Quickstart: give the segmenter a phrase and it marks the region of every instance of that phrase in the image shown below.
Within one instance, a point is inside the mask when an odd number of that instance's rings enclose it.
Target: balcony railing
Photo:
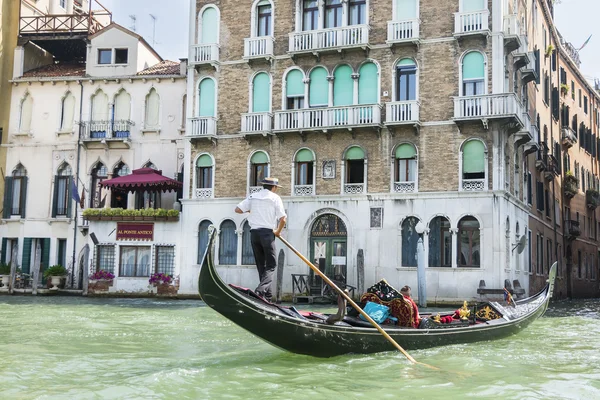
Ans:
[[[465,191],[482,191],[486,190],[486,180],[484,179],[463,179],[462,182],[462,190]]]
[[[213,198],[213,188],[196,188],[195,191],[195,198],[198,199],[209,199]]]
[[[342,27],[325,29],[309,31],[295,32],[289,34],[289,51],[293,53],[302,52],[310,52],[322,50],[367,46],[369,42],[369,25],[354,25]]]
[[[420,109],[420,103],[415,100],[413,101],[408,101],[390,102],[386,104],[386,124],[390,125],[395,124],[407,124],[416,123],[420,121],[419,113]]]
[[[260,36],[262,37],[246,38],[244,40],[244,58],[257,58],[264,57],[273,56],[274,52],[274,38],[271,36]]]
[[[454,34],[459,35],[480,34],[485,32],[489,32],[489,10],[481,10],[479,11],[471,12],[455,13],[455,27]]]
[[[361,194],[365,193],[365,184],[363,183],[347,183],[345,184],[344,185],[344,194]]]
[[[196,117],[191,119],[191,132],[187,135],[193,137],[212,136],[216,135],[216,118],[212,117]]]
[[[523,145],[532,141],[533,139],[533,133],[531,121],[529,114],[524,111],[521,119],[523,122],[523,127],[515,136],[515,144],[518,148],[518,146]]]
[[[497,94],[472,96],[454,97],[454,120],[460,120],[491,118],[503,118],[516,116],[521,124],[522,106],[514,93]]]
[[[418,40],[420,36],[419,33],[420,24],[418,19],[410,19],[412,20],[394,21],[388,21],[388,35],[387,42],[391,43],[412,42]]]
[[[249,113],[241,115],[241,133],[257,133],[272,132],[272,113]]]
[[[568,237],[573,238],[579,237],[581,234],[580,222],[579,221],[567,220],[566,222],[565,220],[567,235]]]
[[[575,133],[570,127],[566,126],[562,126],[562,144],[568,148],[572,147],[576,142],[577,144],[577,136],[576,138]]]
[[[112,23],[112,13],[97,1],[89,0],[87,10],[82,9],[81,4],[77,5],[77,0],[74,5],[74,14],[55,14],[49,15],[48,13],[38,9],[31,3],[26,6],[29,8],[33,8],[34,12],[41,15],[20,16],[19,31],[20,35],[41,34],[50,33],[54,35],[59,34],[85,34],[90,35],[95,33]],[[92,7],[98,8],[92,11]]]
[[[191,52],[191,64],[193,65],[210,63],[219,62],[219,44],[214,43],[212,44],[198,44],[192,45]]]
[[[90,141],[112,139],[128,139],[131,135],[131,128],[134,124],[134,121],[125,120],[120,121],[90,121],[84,124],[84,130],[83,139]]]
[[[406,181],[404,182],[394,182],[394,190],[392,190],[396,193],[414,193],[416,190],[416,183],[411,181]]]
[[[342,128],[364,126],[372,126],[381,124],[381,106],[376,104],[371,105],[362,105],[326,108],[303,109],[283,111],[279,111],[275,113],[275,131],[311,130],[315,130],[331,128]]]
[[[504,17],[504,30],[503,28],[505,43],[508,51],[512,51],[517,49],[521,46],[522,42],[522,32],[519,19],[517,14],[509,14]]]
[[[311,196],[315,194],[314,187],[314,185],[294,185],[294,196]]]

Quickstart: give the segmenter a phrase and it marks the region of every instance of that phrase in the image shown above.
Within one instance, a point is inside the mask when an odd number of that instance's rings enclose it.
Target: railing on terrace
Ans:
[[[403,182],[394,182],[393,191],[396,193],[414,193],[416,190],[416,183],[412,181],[407,181]]]
[[[505,93],[501,94],[496,94],[472,96],[463,96],[454,98],[454,119],[460,119],[501,118],[506,117],[517,116],[520,121],[522,113],[522,106],[514,93]]]
[[[379,125],[381,122],[381,106],[376,104],[371,105],[361,105],[325,108],[304,109],[281,111],[275,112],[275,131],[302,130],[351,127],[356,126],[366,126]]]
[[[241,115],[241,133],[266,132],[272,132],[272,113],[248,113]]]
[[[365,184],[363,183],[347,183],[345,184],[344,185],[344,194],[361,194],[365,193]]]
[[[191,131],[188,136],[197,137],[207,136],[211,136],[216,135],[216,118],[212,117],[196,117],[194,118],[190,118],[191,124]]]
[[[339,48],[364,46],[369,43],[369,25],[354,25],[350,26],[309,31],[295,32],[289,34],[289,52],[309,52],[319,50],[332,49]]]
[[[504,35],[516,36],[521,35],[521,31],[520,22],[517,14],[509,14],[504,17],[503,25],[504,27]]]
[[[91,121],[83,123],[84,125],[84,130],[83,139],[86,140],[122,139],[128,139],[131,135],[131,127],[134,126],[134,122],[129,120],[107,121],[99,120],[101,121]]]
[[[195,198],[198,199],[209,199],[213,198],[213,188],[196,188],[195,191]]]
[[[315,194],[314,191],[314,185],[310,184],[312,185],[294,185],[294,196],[311,196]]]
[[[489,31],[489,10],[481,10],[479,11],[471,12],[455,13],[455,26],[454,35],[464,35],[474,33],[479,33]]]
[[[419,122],[420,118],[419,114],[420,108],[420,103],[415,100],[411,101],[406,101],[390,102],[386,104],[386,124],[395,124],[414,123]]]
[[[463,179],[462,182],[462,190],[465,191],[482,191],[486,190],[485,183],[486,185],[486,180],[484,179]]]
[[[69,34],[78,33],[91,35],[99,31],[112,22],[112,13],[97,1],[90,0],[89,5],[89,9],[87,13],[62,14],[55,14],[49,15],[30,4],[24,5],[40,15],[23,16],[20,10],[19,33],[28,35],[50,33],[54,34],[69,33]],[[92,6],[95,2],[100,8],[99,10],[92,10]],[[24,7],[21,1],[20,8]]]
[[[390,43],[394,43],[406,41],[413,41],[419,39],[419,33],[420,23],[419,19],[410,19],[412,20],[392,21],[388,21],[388,36],[387,41]]]
[[[271,36],[260,36],[262,37],[246,38],[244,40],[244,58],[253,58],[262,57],[273,56],[274,52],[274,38]]]
[[[198,44],[192,45],[191,54],[192,58],[191,60],[191,64],[202,64],[215,62],[219,62],[219,44],[213,43],[211,44]]]

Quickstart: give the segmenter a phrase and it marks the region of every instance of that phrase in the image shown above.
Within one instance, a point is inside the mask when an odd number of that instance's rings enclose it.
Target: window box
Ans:
[[[91,221],[179,221],[179,211],[175,210],[154,209],[134,210],[127,209],[125,210],[117,208],[115,209],[110,209],[88,209],[84,210],[83,215],[84,220]]]

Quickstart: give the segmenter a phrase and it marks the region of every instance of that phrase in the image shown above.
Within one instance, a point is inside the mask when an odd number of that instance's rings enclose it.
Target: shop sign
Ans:
[[[117,229],[116,240],[127,241],[135,240],[146,241],[153,241],[154,228],[154,224],[150,223],[117,223]]]

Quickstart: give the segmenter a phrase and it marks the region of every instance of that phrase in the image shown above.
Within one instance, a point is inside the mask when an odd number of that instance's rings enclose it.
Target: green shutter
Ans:
[[[327,69],[320,67],[316,67],[310,74],[309,99],[309,106],[327,106],[328,104],[329,84],[327,80]]]
[[[305,90],[304,86],[303,77],[303,73],[299,70],[291,70],[286,77],[286,97],[304,97]]]
[[[13,199],[12,193],[12,189],[13,177],[5,177],[5,188],[3,208],[3,219],[9,219],[11,215],[11,210]]]
[[[31,260],[32,238],[24,238],[23,246],[22,261],[21,268],[23,273],[30,274]]]
[[[54,218],[57,216],[57,212],[58,192],[58,181],[59,177],[57,174],[54,178],[54,186],[53,197],[52,206],[51,217]]]
[[[297,153],[296,157],[296,161],[299,162],[309,162],[314,161],[313,155],[311,151],[307,149],[302,149]]]
[[[71,218],[72,212],[72,206],[73,202],[71,190],[73,184],[72,183],[73,178],[72,176],[68,179],[67,183],[66,192],[67,212],[67,218]]]
[[[395,155],[397,159],[411,159],[416,157],[416,151],[413,145],[407,144],[401,144],[396,150]]]
[[[333,106],[345,106],[353,104],[354,90],[354,83],[352,77],[352,69],[347,65],[341,65],[335,69],[334,76],[334,91]]]
[[[215,117],[215,84],[213,80],[208,78],[204,78],[200,83],[199,88],[199,117]]]
[[[485,158],[484,153],[485,149],[483,143],[478,140],[471,140],[464,145],[463,152],[463,173],[479,173],[485,171]]]
[[[465,12],[478,11],[486,9],[485,2],[486,0],[463,0],[463,4],[461,12]]]
[[[26,218],[27,191],[28,177],[23,177],[22,180],[21,208],[21,218]]]
[[[219,18],[217,10],[213,7],[208,7],[202,14],[202,22],[201,43],[206,44],[218,43],[218,28]]]
[[[345,159],[348,160],[361,160],[365,158],[365,156],[364,152],[360,147],[354,146],[347,150]]]
[[[6,238],[2,238],[1,250],[0,263],[4,264],[6,261],[7,243],[8,239]]]
[[[259,73],[254,77],[253,84],[253,103],[252,112],[270,112],[270,76],[266,73]]]
[[[200,156],[197,161],[196,164],[197,167],[211,167],[212,165],[212,160],[210,156],[206,154]]]
[[[396,0],[396,20],[399,21],[413,19],[417,19],[417,6],[416,4],[418,0]]]
[[[42,271],[42,269],[46,270],[49,266],[50,250],[50,245],[51,239],[49,238],[46,238],[42,239],[42,256],[40,274]]]
[[[463,63],[463,72],[462,70],[463,79],[483,79],[485,75],[484,66],[484,58],[482,53],[475,51],[473,51],[464,56]]]
[[[255,152],[251,158],[251,163],[254,164],[266,164],[268,163],[268,159],[266,154],[264,152],[261,151]]]
[[[377,66],[373,63],[366,63],[359,69],[359,93],[358,104],[374,104],[378,103],[378,71]]]
[[[397,66],[414,66],[416,65],[414,61],[415,60],[413,60],[409,58],[405,58],[401,60],[397,63]]]

